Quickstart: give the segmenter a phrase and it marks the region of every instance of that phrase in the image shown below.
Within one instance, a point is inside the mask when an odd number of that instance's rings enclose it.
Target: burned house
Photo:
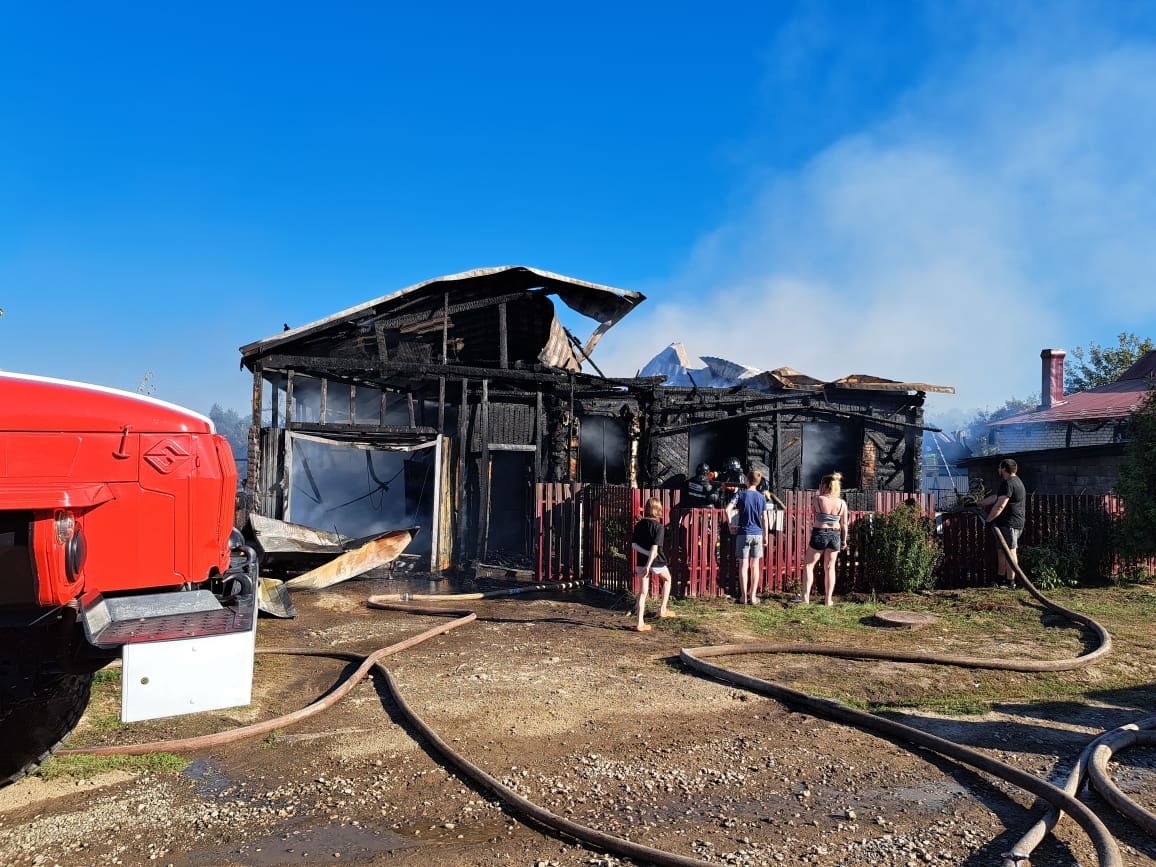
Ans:
[[[251,512],[357,538],[400,525],[424,528],[409,550],[424,557],[431,572],[494,558],[529,562],[534,543],[535,483],[560,482],[678,488],[697,463],[736,457],[746,466],[762,465],[775,488],[814,488],[821,474],[840,468],[846,490],[918,492],[924,393],[941,387],[855,376],[824,383],[786,368],[762,373],[735,366],[733,384],[720,374],[705,384],[665,373],[613,379],[600,372],[590,355],[603,333],[646,299],[643,295],[524,267],[478,269],[431,280],[244,346],[241,363],[253,373],[253,408],[246,493]],[[594,326],[582,340],[562,321]],[[722,374],[729,363],[711,360]]]

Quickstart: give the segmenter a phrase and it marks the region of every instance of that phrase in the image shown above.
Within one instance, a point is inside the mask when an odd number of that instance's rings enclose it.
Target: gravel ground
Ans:
[[[467,602],[480,619],[386,661],[405,699],[453,748],[525,797],[567,819],[704,862],[740,865],[992,865],[1033,820],[1030,796],[963,767],[793,710],[775,701],[690,674],[677,661],[680,646],[747,641],[736,606],[717,635],[683,635],[673,620],[642,636],[629,630],[625,604],[602,594],[578,591]],[[451,772],[408,729],[382,684],[368,679],[330,711],[272,735],[197,753],[183,775],[110,774],[88,781],[30,779],[0,791],[0,861],[7,865],[267,865],[313,864],[612,865],[631,863],[540,830]],[[906,715],[904,721],[986,752],[1039,776],[1061,781],[1085,741],[1098,732],[1153,713],[1135,706],[1066,704],[956,719],[932,714]],[[259,647],[299,645],[364,654],[429,627],[436,619],[364,607],[365,597],[394,589],[385,581],[361,581],[294,598],[301,615],[293,621],[261,620]],[[319,657],[261,656],[252,708],[119,727],[103,740],[135,742],[236,726],[299,708],[332,687],[346,663]],[[743,658],[735,666],[771,679],[796,677],[807,666],[838,666],[844,676],[862,670],[918,691],[944,677],[981,677],[972,673],[799,657],[786,660]],[[1156,750],[1137,749],[1117,758],[1117,781],[1133,796],[1156,808]],[[1096,864],[1090,845],[1077,827],[1067,820],[1036,854],[1036,865]],[[1156,845],[1091,795],[1085,798],[1121,841],[1127,865],[1156,865]],[[74,740],[94,737],[83,722]]]

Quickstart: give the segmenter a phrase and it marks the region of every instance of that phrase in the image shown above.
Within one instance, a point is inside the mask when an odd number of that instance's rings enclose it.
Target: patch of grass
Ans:
[[[1092,665],[1059,672],[1031,673],[939,665],[848,660],[791,654],[734,658],[736,668],[813,695],[836,699],[850,706],[874,711],[923,709],[951,715],[980,715],[1001,704],[1086,703],[1112,701],[1144,707],[1152,701],[1150,672],[1156,665],[1156,648],[1150,640],[1151,623],[1156,613],[1156,595],[1150,585],[1066,588],[1046,594],[1056,604],[1096,619],[1112,635],[1114,651]],[[736,625],[766,641],[918,651],[947,656],[1045,660],[1074,658],[1089,653],[1096,644],[1092,630],[1048,609],[1026,593],[982,588],[888,595],[880,600],[848,601],[831,607],[776,604],[773,597],[758,607],[717,606],[703,610],[700,627],[717,644],[752,640],[735,632]],[[874,625],[873,614],[884,608],[917,611],[934,615],[936,622],[919,630],[889,629]]]
[[[813,603],[809,605],[794,605],[786,607],[770,604],[749,607],[743,610],[743,616],[753,631],[774,640],[792,640],[809,641],[825,639],[835,643],[835,638],[842,630],[857,632],[868,628],[863,622],[885,606],[876,603],[868,604],[837,604],[830,607]]]
[[[50,759],[36,771],[35,775],[45,780],[66,779],[88,779],[110,772],[119,770],[135,774],[154,774],[168,776],[176,776],[183,772],[191,762],[187,759],[174,753],[159,752],[138,756],[115,756],[77,755],[58,756]]]
[[[113,667],[111,666],[99,670],[94,673],[93,682],[93,686],[94,690],[106,687],[114,687],[119,688],[122,681],[122,669],[118,666]]]
[[[874,713],[900,712],[905,710],[920,709],[955,716],[979,716],[991,712],[991,703],[977,700],[974,696],[961,695],[959,696],[941,696],[918,700],[905,700],[893,702],[869,702],[864,704],[864,709]]]

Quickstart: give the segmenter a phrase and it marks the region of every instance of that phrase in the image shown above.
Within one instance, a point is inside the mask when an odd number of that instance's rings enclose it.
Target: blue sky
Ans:
[[[823,379],[858,373],[955,386],[957,395],[929,399],[933,417],[948,419],[1040,391],[1039,349],[1113,343],[1122,330],[1156,338],[1156,11],[1147,3],[908,2],[608,3],[217,3],[4,3],[0,53],[0,367],[136,390],[144,379],[155,396],[205,411],[214,403],[246,411],[251,382],[238,368],[240,346],[430,278],[483,266],[522,264],[645,293],[649,300],[605,337],[593,359],[609,375],[630,375],[671,342],[761,368],[788,366]]]

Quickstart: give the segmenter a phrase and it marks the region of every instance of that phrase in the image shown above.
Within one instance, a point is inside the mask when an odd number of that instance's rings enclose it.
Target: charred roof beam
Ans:
[[[359,372],[363,376],[415,375],[424,378],[443,376],[461,378],[542,382],[557,384],[568,382],[571,377],[577,382],[602,387],[617,385],[627,389],[648,389],[662,381],[662,377],[616,379],[575,372],[552,370],[500,369],[494,368],[391,361],[386,362],[365,358],[335,358],[320,356],[271,355],[261,359],[265,374],[274,371],[314,372],[319,375],[356,376]]]
[[[677,426],[665,426],[652,430],[651,435],[657,437],[669,436],[712,425],[746,419],[751,419],[788,413],[805,411],[842,417],[864,418],[878,424],[902,428],[913,428],[930,432],[941,433],[941,429],[871,414],[838,409],[831,407],[801,404],[764,409],[703,420]]]

